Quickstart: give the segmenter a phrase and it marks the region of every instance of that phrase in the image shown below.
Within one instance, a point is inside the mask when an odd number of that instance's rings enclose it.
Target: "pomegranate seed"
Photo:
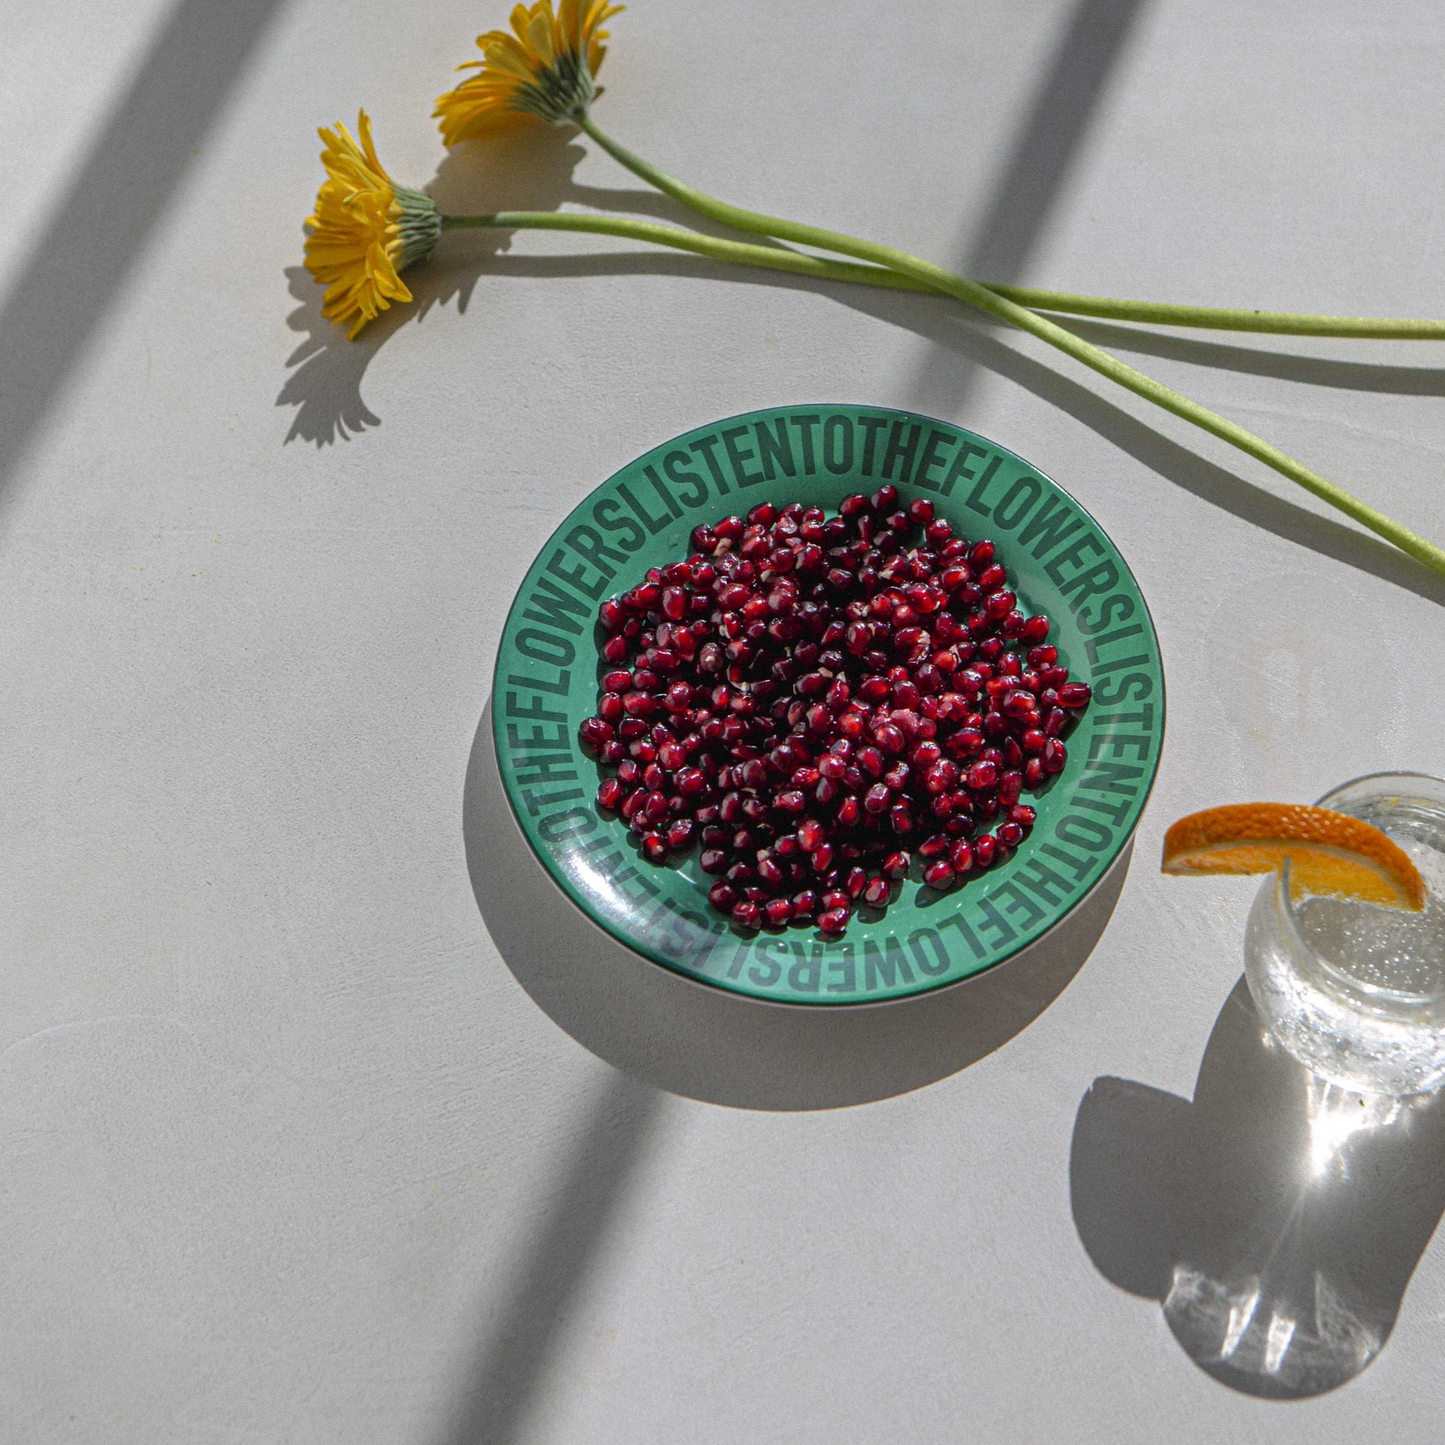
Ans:
[[[969,768],[966,778],[967,786],[976,792],[994,787],[998,780],[999,772],[998,765],[994,761],[984,760],[974,764]]]
[[[631,589],[599,605],[603,675],[595,714],[578,727],[581,744],[616,773],[600,780],[597,807],[624,820],[644,857],[660,862],[700,841],[711,904],[746,928],[814,919],[829,936],[845,931],[855,900],[886,907],[890,882],[906,877],[911,859],[895,842],[923,820],[932,831],[917,848],[930,886],[945,887],[970,870],[987,867],[1021,843],[1037,817],[1019,798],[1066,765],[1063,735],[1092,693],[1058,662],[1048,617],[1025,615],[991,541],[963,541],[924,497],[902,502],[897,486],[883,485],[870,497],[850,495],[831,519],[821,508],[761,501],[746,514],[693,528],[690,555],[649,570]]]
[[[713,907],[724,912],[730,911],[733,906],[738,900],[739,896],[736,889],[724,880],[719,879],[711,886],[708,892],[708,898]]]
[[[904,735],[900,729],[891,723],[882,723],[874,728],[874,739],[880,749],[892,756],[903,752],[906,742]]]
[[[868,881],[863,891],[863,899],[866,904],[872,907],[880,907],[887,902],[890,890],[888,880],[883,877],[876,877]]]
[[[763,905],[763,910],[767,924],[772,927],[781,927],[787,924],[792,916],[792,907],[789,901],[784,898],[774,897]]]
[[[875,746],[865,746],[857,751],[857,766],[863,771],[875,778],[881,777],[885,770],[886,764],[882,753]]]
[[[911,861],[909,854],[905,851],[900,850],[892,853],[886,858],[882,866],[882,872],[887,879],[900,880],[907,876]]]
[[[762,883],[771,888],[775,889],[785,881],[785,875],[782,868],[773,857],[760,855],[757,865],[757,874]]]
[[[751,929],[757,928],[761,922],[762,912],[760,904],[747,900],[736,903],[731,910],[731,915],[734,921],[741,927]]]
[[[583,744],[593,750],[599,749],[606,743],[614,738],[614,730],[612,724],[601,717],[593,716],[584,720],[579,727],[579,737]]]

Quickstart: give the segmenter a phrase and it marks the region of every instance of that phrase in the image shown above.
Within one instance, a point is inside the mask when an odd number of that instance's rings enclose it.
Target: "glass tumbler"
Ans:
[[[1330,1082],[1355,1092],[1400,1095],[1434,1091],[1445,1082],[1445,782],[1422,773],[1371,774],[1341,785],[1319,799],[1319,806],[1355,816],[1381,829],[1405,851],[1420,870],[1430,894],[1424,912],[1415,913],[1332,897],[1292,896],[1288,864],[1264,883],[1252,907],[1246,930],[1246,978],[1260,1018],[1277,1041],[1307,1068]]]

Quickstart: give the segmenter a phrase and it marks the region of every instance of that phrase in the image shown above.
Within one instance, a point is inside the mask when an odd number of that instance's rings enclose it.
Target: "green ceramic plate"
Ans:
[[[504,626],[494,681],[494,737],[504,789],[528,843],[567,897],[610,935],[649,959],[706,984],[767,1000],[808,1005],[859,1004],[931,991],[1003,962],[1054,926],[1090,893],[1135,829],[1155,775],[1164,727],[1164,685],[1157,639],[1136,581],[1102,528],[1064,491],[1017,455],[965,430],[926,417],[878,408],[819,406],[774,409],[733,417],[667,442],[623,468],[586,497],[551,537],[525,578]],[[814,929],[744,934],[710,907],[695,852],[681,865],[654,866],[641,859],[624,825],[595,810],[598,765],[577,743],[578,724],[595,710],[599,674],[597,604],[639,580],[646,569],[686,555],[692,527],[768,500],[822,505],[831,512],[849,492],[874,490],[886,480],[898,484],[905,500],[924,495],[964,536],[992,538],[1027,611],[1048,613],[1063,662],[1094,687],[1094,700],[1068,739],[1069,762],[1042,792],[1025,796],[1038,810],[1037,825],[1011,860],[941,895],[912,879],[881,916],[856,915],[843,939],[824,941]]]

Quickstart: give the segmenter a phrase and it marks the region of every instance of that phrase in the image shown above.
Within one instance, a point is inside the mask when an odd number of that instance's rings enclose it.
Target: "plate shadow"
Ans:
[[[1087,899],[1053,931],[1004,964],[930,994],[874,1005],[807,1007],[754,1000],[690,980],[629,951],[588,920],[553,883],[527,846],[506,801],[497,765],[489,700],[474,737],[463,800],[463,830],[471,883],[486,926],[505,963],[538,1007],[582,1046],[631,1076],[682,1096],[733,1107],[780,1111],[815,1110],[867,1103],[905,1093],[956,1073],[992,1053],[1025,1029],[1059,996],[1089,956],[1114,912],[1132,849],[1127,847]]]
[[[1095,1080],[1077,1112],[1071,1155],[1071,1200],[1078,1233],[1095,1266],[1116,1286],[1161,1303],[1166,1320],[1185,1354],[1214,1378],[1242,1393],[1283,1401],[1320,1395],[1353,1379],[1378,1355],[1393,1328],[1405,1290],[1445,1207],[1445,1102],[1437,1096],[1396,1099],[1351,1093],[1318,1080],[1263,1034],[1243,977],[1220,1012],[1204,1054],[1192,1103],[1141,1083],[1106,1076]]]

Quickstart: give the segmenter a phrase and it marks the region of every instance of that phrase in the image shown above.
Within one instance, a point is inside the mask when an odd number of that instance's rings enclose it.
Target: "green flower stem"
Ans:
[[[1342,317],[1143,302],[981,282],[996,294],[1030,309],[1162,325],[1281,334],[1387,339],[1445,339],[1445,322],[1432,320]],[[684,229],[629,220],[558,213],[513,212],[505,222],[492,217],[443,217],[442,229],[496,226],[519,229],[546,229],[596,233],[641,240],[737,263],[767,267],[816,278],[945,295],[934,285],[880,266],[826,260],[809,254],[706,237]]]
[[[1339,337],[1352,339],[1445,340],[1445,321],[1429,319],[1356,317],[1161,303],[1102,297],[983,282],[994,293],[1030,309],[1156,325],[1272,334]]]
[[[1151,302],[982,282],[976,284],[1021,306],[1035,310],[1152,325],[1274,334],[1341,337],[1351,339],[1445,340],[1445,319],[1360,317]],[[719,220],[724,210],[768,225],[727,222],[743,229],[788,240],[781,231],[770,228],[774,223],[789,225],[778,218],[730,207],[655,168],[604,133],[586,114],[576,122],[618,161],[661,190],[702,213]],[[914,289],[938,290],[934,285],[921,284]],[[828,249],[840,249],[822,241],[811,241]],[[818,235],[839,235],[809,227]]]
[[[628,218],[578,213],[517,211],[486,214],[441,216],[441,231],[488,228],[548,230],[605,235],[642,241],[734,263],[789,272],[818,279],[866,284],[890,289],[936,292],[935,288],[885,267],[832,260],[783,248],[724,239],[676,227]]]
[[[1060,326],[989,288],[908,253],[846,234],[737,207],[707,195],[657,169],[602,132],[588,116],[579,121],[584,131],[621,163],[650,184],[711,219],[743,231],[826,250],[887,267],[966,302],[1041,339],[1131,391],[1244,451],[1298,484],[1440,574],[1445,576],[1445,550],[1380,512],[1246,429],[1153,379]]]

